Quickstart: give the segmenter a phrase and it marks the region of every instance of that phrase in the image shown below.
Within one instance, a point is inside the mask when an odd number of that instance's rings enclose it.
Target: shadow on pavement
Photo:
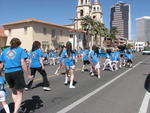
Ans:
[[[21,111],[23,111],[23,113],[31,113],[36,111],[34,110],[41,109],[39,108],[43,107],[43,101],[41,100],[39,96],[35,95],[36,96],[32,96],[32,99],[26,100],[23,102],[22,103],[21,107]]]

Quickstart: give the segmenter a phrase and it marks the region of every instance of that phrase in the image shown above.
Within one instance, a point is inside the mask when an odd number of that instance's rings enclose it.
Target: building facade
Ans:
[[[150,43],[150,15],[149,17],[147,16],[143,16],[145,17],[137,18],[136,21],[136,33],[137,41],[148,42]]]
[[[4,29],[2,28],[0,28],[0,48],[7,46],[6,45],[7,37],[4,32]]]
[[[84,43],[83,41],[85,37],[85,33],[82,31],[73,29],[63,26],[58,25],[43,21],[34,19],[29,19],[21,21],[6,24],[4,25],[3,26],[5,30],[5,33],[8,37],[6,46],[7,44],[9,47],[10,40],[15,37],[19,38],[21,41],[22,42],[21,47],[31,51],[32,43],[37,40],[41,42],[43,51],[44,50],[51,49],[56,49],[60,47],[58,46],[65,45],[67,41],[68,41],[72,42],[73,48],[77,49],[80,47],[84,48],[83,47]]]
[[[112,27],[116,27],[118,31],[118,33],[116,37],[119,38],[126,38],[127,40],[131,40],[131,26],[130,11],[130,5],[122,2],[120,2],[116,4],[111,7],[111,11],[110,18],[111,16],[110,23],[110,30]]]

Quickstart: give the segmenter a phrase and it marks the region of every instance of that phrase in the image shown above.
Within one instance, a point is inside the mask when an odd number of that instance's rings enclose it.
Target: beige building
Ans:
[[[64,26],[58,25],[43,21],[34,19],[29,19],[20,21],[10,23],[3,25],[4,29],[5,29],[5,33],[8,37],[7,41],[7,45],[9,45],[10,41],[13,37],[16,37],[20,39],[22,43],[21,46],[23,48],[28,49],[26,50],[31,50],[32,45],[33,41],[35,41],[37,40],[41,42],[43,51],[44,50],[51,49],[55,49],[60,47],[60,45],[65,45],[67,41],[68,41],[72,42],[73,46],[73,48],[77,49],[80,47],[84,48],[83,47],[83,45],[86,45],[85,34],[83,31],[77,30]]]
[[[7,46],[6,45],[7,37],[4,33],[4,29],[2,28],[0,28],[0,48],[3,47]]]

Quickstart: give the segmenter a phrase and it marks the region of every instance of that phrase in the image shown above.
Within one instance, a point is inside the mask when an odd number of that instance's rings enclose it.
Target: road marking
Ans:
[[[150,97],[150,93],[146,91],[143,101],[140,108],[139,113],[147,113],[149,103]]]
[[[120,78],[127,73],[136,67],[144,61],[140,61],[140,62],[133,66],[134,67],[127,70],[121,74],[110,81],[102,86],[96,89],[90,93],[86,95],[78,100],[67,106],[61,110],[56,113],[65,113],[69,111],[75,107],[83,102],[94,95],[102,90],[106,87],[113,83],[114,82],[118,79]]]

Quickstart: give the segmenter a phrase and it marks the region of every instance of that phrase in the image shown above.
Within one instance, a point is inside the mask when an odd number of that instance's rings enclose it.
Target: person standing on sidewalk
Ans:
[[[22,100],[23,94],[23,90],[25,87],[24,72],[26,76],[31,80],[33,79],[31,75],[28,73],[26,64],[25,59],[27,58],[27,54],[25,53],[24,49],[20,48],[21,42],[18,38],[13,38],[10,42],[10,47],[5,49],[2,53],[0,57],[0,68],[2,69],[4,65],[4,68],[5,78],[8,84],[12,91],[12,97],[14,104],[14,112],[12,113],[18,113]]]
[[[38,41],[34,41],[32,45],[32,49],[30,53],[29,54],[29,64],[32,77],[35,78],[35,74],[37,70],[42,76],[43,78],[43,90],[48,91],[52,90],[51,89],[49,86],[49,82],[47,76],[47,74],[44,68],[43,61],[43,56],[42,52],[40,48],[41,48],[41,43]],[[33,80],[29,81],[31,80],[29,80],[26,86],[25,90],[27,90],[31,88],[32,86]]]

